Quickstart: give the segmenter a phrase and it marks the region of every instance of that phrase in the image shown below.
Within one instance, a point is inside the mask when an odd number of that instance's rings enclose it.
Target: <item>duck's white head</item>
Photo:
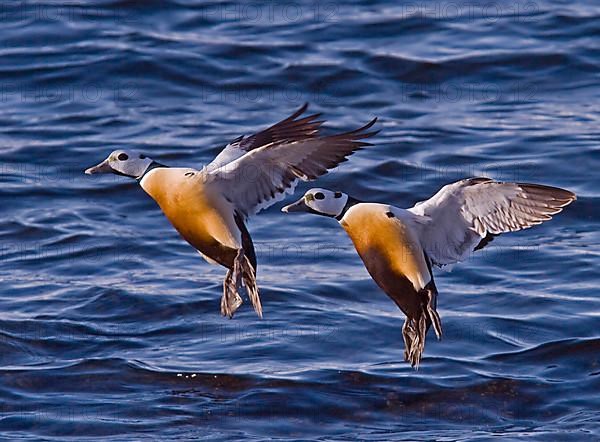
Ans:
[[[341,216],[347,208],[347,204],[352,201],[356,201],[343,192],[336,191],[320,188],[312,188],[306,192],[304,196],[295,202],[282,208],[282,212],[288,213],[297,212],[304,212],[337,218]]]
[[[115,150],[103,161],[97,165],[84,170],[86,174],[109,173],[140,179],[153,164],[158,164],[148,157],[138,152],[122,150]]]

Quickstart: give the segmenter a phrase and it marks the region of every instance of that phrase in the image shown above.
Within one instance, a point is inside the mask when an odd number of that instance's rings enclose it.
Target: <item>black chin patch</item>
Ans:
[[[117,170],[111,167],[112,171],[112,173],[117,175],[126,177],[131,178],[136,178],[135,176],[129,175],[128,175]]]

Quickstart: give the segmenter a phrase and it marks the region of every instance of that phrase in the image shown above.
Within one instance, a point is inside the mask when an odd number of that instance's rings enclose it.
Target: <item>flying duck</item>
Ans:
[[[243,302],[238,290],[244,285],[258,317],[262,317],[262,308],[256,281],[257,263],[252,239],[246,227],[248,217],[284,198],[286,193],[292,193],[299,179],[304,181],[313,180],[335,167],[356,151],[371,144],[361,141],[377,133],[367,131],[376,122],[376,118],[359,129],[349,132],[325,136],[321,132],[320,113],[300,118],[307,108],[306,104],[289,117],[266,129],[249,136],[242,136],[227,144],[212,162],[200,169],[168,167],[140,153],[126,150],[116,150],[99,164],[86,170],[86,174],[111,173],[136,179],[145,192],[155,200],[175,229],[211,264],[220,264],[228,269],[223,285],[221,313],[230,318]]]
[[[370,275],[382,290],[393,300],[406,316],[402,331],[405,345],[404,358],[418,368],[425,343],[425,336],[431,324],[439,340],[442,334],[442,326],[437,310],[437,292],[431,266],[443,267],[466,259],[472,251],[480,250],[499,234],[528,228],[548,220],[576,199],[576,195],[564,189],[534,184],[499,182],[486,178],[470,178],[446,185],[432,197],[408,209],[403,209],[386,204],[361,202],[344,193],[318,188],[309,190],[300,200],[283,208],[283,212],[306,212],[335,218],[348,234]]]

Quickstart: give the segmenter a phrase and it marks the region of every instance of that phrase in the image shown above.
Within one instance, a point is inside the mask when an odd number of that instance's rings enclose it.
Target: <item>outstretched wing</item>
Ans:
[[[314,114],[298,119],[307,109],[309,103],[305,103],[303,106],[287,118],[262,131],[249,136],[241,136],[229,143],[217,156],[213,161],[206,166],[210,172],[232,162],[249,152],[263,146],[275,143],[301,141],[317,137],[319,129],[323,122],[318,120],[321,114]]]
[[[299,178],[305,181],[316,179],[345,160],[358,149],[371,144],[361,141],[374,135],[376,131],[368,132],[378,119],[374,119],[366,125],[353,131],[329,136],[312,136],[274,141],[253,149],[232,162],[209,172],[206,185],[211,186],[223,193],[226,198],[233,203],[236,209],[245,216],[253,214],[283,199],[286,193],[292,193]]]
[[[575,194],[564,189],[534,184],[497,182],[487,178],[473,178],[459,181],[445,186],[432,197],[408,210],[417,215],[425,217],[418,225],[420,239],[423,247],[430,259],[437,265],[451,264],[465,259],[470,252],[482,248],[496,235],[528,228],[551,219],[552,215],[559,213],[562,209],[576,199]]]

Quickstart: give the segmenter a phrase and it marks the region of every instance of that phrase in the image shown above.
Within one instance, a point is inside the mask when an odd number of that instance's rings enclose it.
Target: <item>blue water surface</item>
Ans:
[[[5,440],[208,440],[267,439],[480,441],[500,437],[517,440],[600,440],[600,174],[600,5],[597,1],[405,2],[386,0],[341,3],[324,0],[221,2],[96,0],[85,2],[4,2],[0,8],[0,211],[0,439]],[[85,176],[83,171],[117,148],[136,148],[166,164],[199,167],[209,161],[227,141],[282,119],[306,101],[327,118],[326,131],[350,130],[378,115],[376,145],[360,152],[320,181],[318,185],[343,190],[361,199],[408,207],[434,193],[443,184],[474,175],[568,187],[579,199],[548,224],[501,237],[450,272],[438,271],[439,304],[445,335],[439,343],[430,334],[419,372],[403,361],[402,314],[371,280],[342,229],[331,219],[280,214],[281,203],[258,215],[249,225],[257,249],[264,318],[259,320],[247,301],[232,321],[218,314],[224,269],[206,264],[175,232],[154,203],[134,181],[118,176]]]

